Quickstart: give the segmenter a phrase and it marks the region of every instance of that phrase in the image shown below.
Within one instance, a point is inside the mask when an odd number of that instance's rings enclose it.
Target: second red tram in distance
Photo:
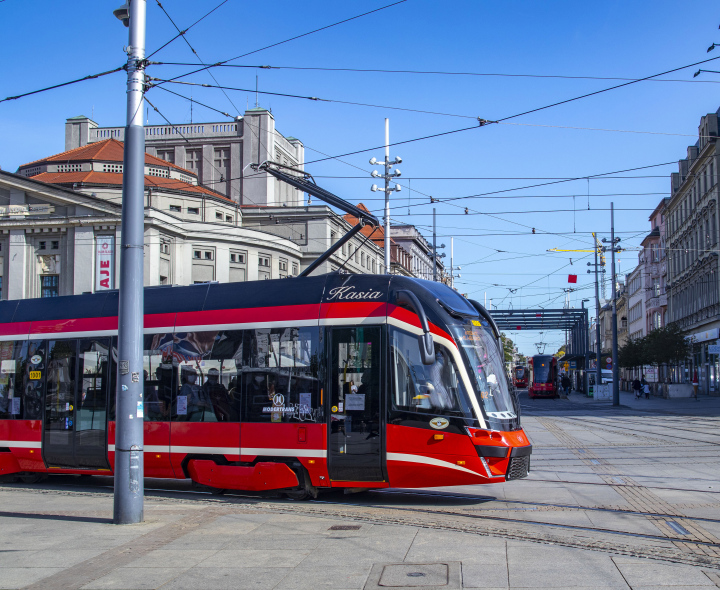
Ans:
[[[188,479],[215,489],[280,490],[297,499],[333,488],[421,487],[494,483],[527,476],[532,448],[520,425],[519,406],[509,390],[493,324],[486,311],[440,283],[396,276],[335,274],[257,282],[145,288],[143,402],[131,418],[144,421],[144,477]],[[0,474],[16,474],[28,482],[49,473],[110,475],[114,466],[118,291],[87,295],[0,302]]]
[[[515,387],[520,388],[527,388],[528,384],[528,368],[524,365],[516,365],[513,371],[513,383]]]
[[[530,398],[541,397],[558,397],[557,368],[557,358],[550,355],[536,355],[531,358],[530,363],[530,384],[528,389]]]

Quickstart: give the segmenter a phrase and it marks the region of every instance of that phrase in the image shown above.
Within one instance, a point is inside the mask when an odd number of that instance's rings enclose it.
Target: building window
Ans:
[[[46,242],[44,241],[40,241],[38,245],[38,249],[41,250],[45,250],[46,248]]]
[[[231,252],[230,255],[230,262],[233,263],[244,264],[245,262],[245,256],[244,254]]]
[[[59,296],[59,275],[41,275],[41,298],[51,297],[55,297]]]
[[[51,244],[52,249],[55,250],[59,249],[59,241],[52,241]]]
[[[204,254],[204,259],[207,260],[211,260],[213,259],[213,255],[212,251],[205,251]]]
[[[199,214],[199,208],[195,207],[188,207],[187,209],[187,213],[190,214],[195,214],[195,215]]]
[[[181,206],[177,205],[171,205],[170,204],[169,209],[171,212],[181,212],[182,210]]]
[[[261,267],[270,267],[270,258],[265,256],[259,256],[258,261],[259,259],[258,265]]]
[[[199,177],[200,168],[199,165],[202,157],[201,150],[186,150],[186,163],[185,168],[198,174]]]
[[[223,221],[223,216],[222,212],[216,211],[215,216],[216,214],[216,219]]]
[[[157,157],[168,162],[173,163],[175,162],[175,157],[174,150],[157,150]]]
[[[230,215],[226,215],[225,217],[225,221],[229,223],[232,223],[233,221],[233,217]]]
[[[292,266],[292,273],[295,277],[296,276],[299,274],[299,267],[297,263],[293,263]]]
[[[193,253],[193,258],[196,259],[201,259],[202,257],[202,252],[198,250],[194,250]]]

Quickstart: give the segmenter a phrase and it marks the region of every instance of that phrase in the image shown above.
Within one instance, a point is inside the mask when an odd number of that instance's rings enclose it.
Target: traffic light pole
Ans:
[[[127,125],[125,131],[122,206],[122,216],[118,328],[118,369],[117,378],[113,523],[118,524],[142,523],[144,510],[143,429],[144,410],[143,403],[143,329],[144,295],[143,290],[144,250],[144,180],[145,146],[143,116],[145,73],[146,0],[130,0],[129,5],[129,36],[127,70]]]

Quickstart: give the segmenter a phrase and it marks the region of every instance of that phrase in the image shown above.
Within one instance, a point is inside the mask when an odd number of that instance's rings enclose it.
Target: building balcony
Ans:
[[[650,297],[646,302],[646,307],[649,311],[649,309],[658,308],[662,307],[667,306],[667,294],[661,294],[663,295]]]
[[[651,278],[659,278],[667,273],[667,266],[666,262],[655,262],[649,265],[649,274]]]

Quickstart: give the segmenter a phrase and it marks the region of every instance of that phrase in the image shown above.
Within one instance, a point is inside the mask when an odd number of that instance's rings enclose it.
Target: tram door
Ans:
[[[332,328],[329,340],[330,352],[329,389],[330,415],[328,450],[329,472],[332,481],[375,482],[384,480],[382,465],[383,434],[381,424],[381,386],[383,382],[381,362],[381,332],[380,327]]]
[[[89,339],[48,341],[46,363],[46,386],[43,455],[47,466],[82,469],[108,469],[107,452],[107,400],[109,388],[109,338]]]

